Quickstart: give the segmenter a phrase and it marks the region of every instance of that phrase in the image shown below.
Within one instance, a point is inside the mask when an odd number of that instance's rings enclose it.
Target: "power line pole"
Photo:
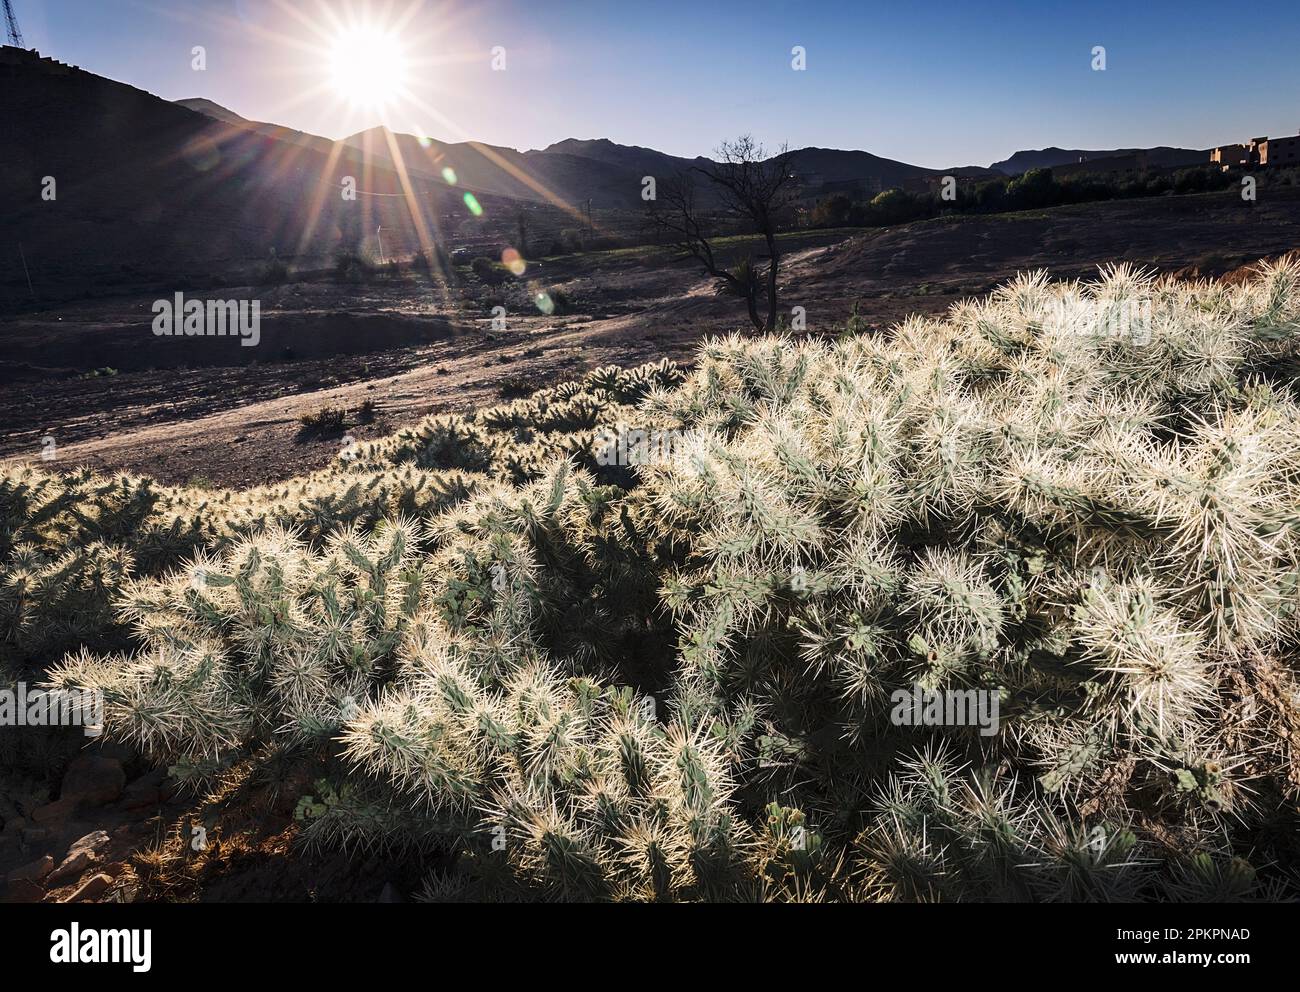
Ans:
[[[16,19],[10,0],[3,0],[7,32],[10,43],[17,48],[25,48],[24,40]]]
[[[34,301],[36,297],[33,287],[28,266],[21,243],[18,246],[30,294]]]

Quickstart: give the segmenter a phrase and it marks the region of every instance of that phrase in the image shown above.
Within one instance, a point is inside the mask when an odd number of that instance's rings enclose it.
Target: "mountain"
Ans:
[[[1145,167],[1162,168],[1174,168],[1203,164],[1208,161],[1209,151],[1163,146],[1144,149],[1088,150],[1052,148],[1018,151],[1009,158],[991,165],[991,169],[1007,175],[1019,175],[1031,169],[1085,164],[1091,167],[1088,171],[1116,171],[1137,166],[1138,162],[1145,162]]]
[[[249,120],[206,98],[190,98],[174,101],[179,105],[231,126],[243,128],[278,140],[311,148],[325,154],[330,152],[334,143],[328,139],[278,125]]]
[[[191,98],[172,101],[179,105],[203,114],[225,123],[241,125],[252,125],[251,121],[206,98]]]
[[[381,226],[386,250],[412,253],[452,222],[473,221],[459,193],[441,180],[416,175],[407,186],[387,163],[371,161],[358,149],[293,130],[221,115],[215,104],[198,111],[25,50],[0,46],[0,75],[4,80],[4,99],[0,101],[0,260],[0,303],[85,292],[88,287],[142,287],[185,290],[212,284],[235,273],[256,274],[272,255],[310,265],[328,263],[339,248],[364,243]],[[489,217],[508,218],[511,201],[485,194],[480,204]],[[361,195],[349,201],[341,193],[346,176],[357,179]]]
[[[631,173],[660,176],[672,175],[702,164],[707,164],[710,160],[704,157],[691,159],[674,156],[645,147],[621,145],[605,138],[595,139],[567,138],[549,145],[539,153],[530,152],[526,154],[565,155],[598,161]]]
[[[408,171],[443,183],[446,169],[452,170],[456,187],[480,195],[492,195],[577,209],[590,199],[595,209],[634,208],[639,201],[640,177],[603,162],[564,153],[520,152],[515,149],[478,142],[449,143],[393,132],[379,126],[343,140],[346,145],[361,152],[367,160],[395,166],[394,150]]]
[[[473,142],[445,143],[376,128],[345,139],[347,144],[363,150],[375,160],[391,162],[394,143],[408,167],[436,174],[449,165],[463,186],[521,199],[539,199],[581,206],[589,200],[598,209],[639,209],[643,178],[649,176],[662,180],[711,162],[706,158],[687,159],[640,146],[620,145],[608,139],[564,139],[542,149],[525,151]],[[897,187],[925,189],[929,180],[949,173],[961,176],[1000,175],[992,170],[975,167],[941,170],[923,168],[860,151],[803,147],[794,151],[795,169],[816,187],[843,188],[850,185],[866,191]],[[699,190],[701,201],[707,203],[712,195],[706,185]]]

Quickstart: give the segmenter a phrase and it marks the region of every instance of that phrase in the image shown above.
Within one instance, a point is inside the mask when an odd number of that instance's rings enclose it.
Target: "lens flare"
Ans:
[[[484,212],[482,207],[472,193],[465,192],[463,199],[467,207],[473,216],[478,217],[482,216]]]
[[[527,269],[527,265],[520,252],[513,248],[508,248],[503,251],[501,259],[503,265],[514,275],[518,277],[523,276]]]

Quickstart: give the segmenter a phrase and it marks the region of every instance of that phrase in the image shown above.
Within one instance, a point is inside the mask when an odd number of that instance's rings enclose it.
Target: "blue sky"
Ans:
[[[380,122],[376,111],[351,107],[328,85],[328,39],[302,23],[326,24],[321,8],[389,23],[414,3],[416,9],[402,31],[412,62],[407,82],[413,97],[390,109],[384,123],[451,141],[468,137],[519,148],[541,147],[565,137],[604,137],[684,155],[707,154],[721,139],[749,131],[769,145],[855,148],[933,168],[990,163],[1024,147],[1204,146],[1261,135],[1300,132],[1300,2],[1265,0],[1247,7],[1194,0],[1095,0],[1019,2],[725,2],[721,0],[456,0],[370,0],[307,0],[13,0],[29,47],[171,99],[203,95],[244,115],[337,138]],[[807,70],[791,70],[791,49],[798,44],[807,51]],[[490,49],[505,47],[507,71],[491,71]],[[193,45],[207,49],[206,71],[191,68]],[[1105,45],[1107,69],[1092,71],[1092,48]]]

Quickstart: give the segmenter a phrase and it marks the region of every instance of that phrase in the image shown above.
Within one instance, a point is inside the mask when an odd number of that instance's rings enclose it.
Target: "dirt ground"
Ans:
[[[545,260],[503,289],[480,286],[471,276],[449,290],[414,275],[356,286],[320,280],[270,288],[240,287],[189,294],[204,299],[255,298],[262,302],[262,342],[254,349],[233,338],[163,338],[151,333],[151,298],[131,297],[51,307],[0,321],[0,457],[37,462],[53,437],[53,468],[80,465],[150,474],[166,482],[242,487],[273,481],[321,467],[337,454],[344,432],[361,439],[381,436],[432,413],[469,410],[499,401],[505,384],[547,385],[609,363],[628,366],[664,358],[688,362],[702,337],[745,329],[743,309],[735,299],[717,296],[696,265],[660,249],[592,254]],[[939,313],[959,299],[986,292],[1019,271],[1045,267],[1057,278],[1085,278],[1109,261],[1127,261],[1178,276],[1216,275],[1249,262],[1300,248],[1300,190],[1277,189],[1246,205],[1233,193],[1145,199],[982,217],[946,218],[867,232],[812,232],[787,238],[781,302],[807,310],[807,334],[831,333],[855,310],[868,325],[885,328],[913,313]],[[357,409],[369,399],[378,412],[364,423],[357,416],[335,434],[305,431],[298,418],[326,405]],[[542,314],[533,299],[559,290],[569,302],[563,314]],[[492,306],[506,308],[505,329],[492,327]]]

